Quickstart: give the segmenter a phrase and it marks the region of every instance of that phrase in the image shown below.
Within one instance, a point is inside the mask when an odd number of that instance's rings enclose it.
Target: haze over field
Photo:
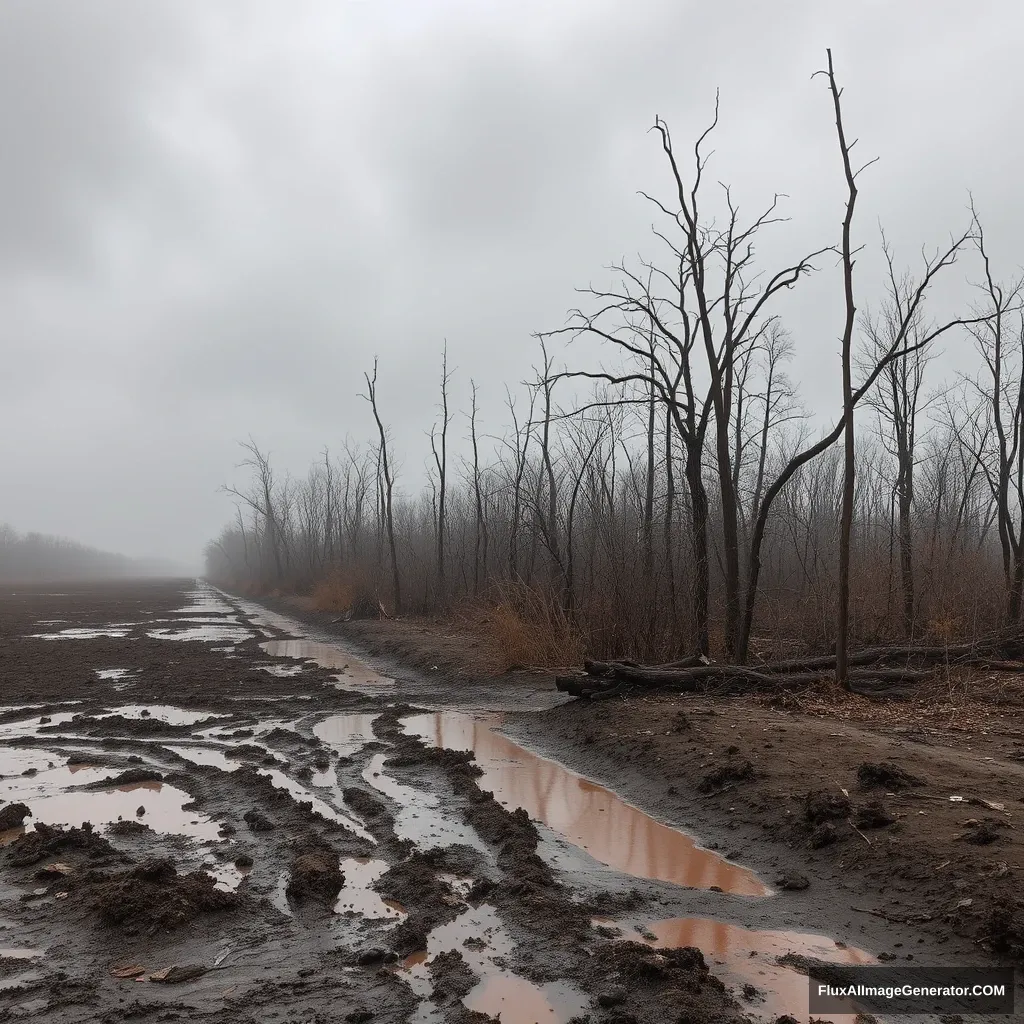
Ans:
[[[710,175],[730,182],[743,210],[759,209],[775,190],[786,193],[789,222],[766,235],[758,255],[777,263],[837,242],[844,194],[827,90],[809,79],[833,45],[858,156],[882,158],[863,178],[855,241],[868,246],[857,267],[861,308],[882,299],[877,222],[906,262],[965,226],[968,188],[985,220],[992,258],[1012,273],[1024,224],[1017,184],[1024,146],[1014,126],[1020,102],[1017,43],[1024,14],[1011,2],[812,3],[534,2],[247,3],[244,7],[212,3],[6,0],[0,7],[0,118],[6,137],[0,172],[0,330],[5,358],[0,415],[2,449],[3,520],[131,555],[162,555],[197,566],[202,546],[233,513],[219,485],[243,480],[237,441],[251,434],[272,453],[278,471],[302,475],[324,445],[374,437],[368,406],[356,396],[375,353],[380,355],[380,391],[402,470],[398,486],[417,491],[424,478],[442,343],[447,337],[455,409],[466,410],[470,377],[479,383],[482,430],[504,430],[503,390],[531,377],[539,356],[531,332],[559,327],[578,300],[573,288],[606,279],[605,265],[651,248],[651,211],[636,190],[664,193],[670,182],[650,124],[660,114],[685,144],[708,123],[719,87],[723,113]],[[826,418],[838,403],[841,284],[833,259],[780,308],[793,338],[801,399]],[[968,365],[966,341],[949,339],[937,381]]]

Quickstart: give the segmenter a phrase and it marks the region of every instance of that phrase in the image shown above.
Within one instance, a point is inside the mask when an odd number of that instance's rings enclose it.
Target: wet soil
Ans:
[[[798,966],[812,959],[854,964],[903,957],[929,962],[992,962],[1024,953],[1024,916],[1018,907],[1020,783],[1016,710],[1007,706],[967,734],[933,724],[909,734],[899,722],[836,721],[752,702],[656,697],[634,703],[566,704],[541,673],[494,673],[475,635],[433,630],[413,623],[335,622],[279,601],[271,609],[185,581],[5,590],[0,600],[0,1020],[81,1021],[500,1021],[507,1024],[806,1019],[806,982]]]

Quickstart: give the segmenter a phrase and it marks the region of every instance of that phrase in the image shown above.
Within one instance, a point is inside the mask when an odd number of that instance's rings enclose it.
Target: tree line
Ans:
[[[475,383],[464,415],[467,456],[451,458],[451,370],[445,348],[438,377],[439,418],[432,428],[429,484],[417,495],[401,491],[381,369],[375,361],[363,384],[375,427],[373,439],[324,455],[304,480],[277,477],[268,454],[251,440],[244,445],[252,485],[235,490],[237,518],[205,552],[211,577],[252,588],[308,588],[330,578],[390,613],[441,614],[468,600],[509,608],[596,655],[666,661],[684,654],[713,655],[739,664],[807,649],[835,649],[837,677],[845,683],[850,644],[928,639],[949,643],[1020,622],[1024,592],[1024,281],[992,266],[980,215],[973,205],[946,241],[905,266],[882,236],[883,301],[870,311],[857,306],[861,279],[854,239],[861,173],[843,118],[842,93],[829,55],[822,77],[834,117],[836,171],[845,193],[839,238],[786,264],[766,265],[757,252],[763,234],[782,229],[781,195],[747,218],[730,188],[710,180],[706,167],[719,113],[688,147],[678,147],[664,119],[653,123],[669,183],[664,196],[641,194],[654,213],[652,254],[614,265],[612,285],[583,288],[565,326],[540,333],[537,373],[517,394],[507,389],[505,431],[487,457]],[[811,425],[792,375],[793,344],[780,308],[826,260],[842,269],[838,294],[841,400],[823,431]],[[938,341],[967,337],[977,354],[975,371],[949,382],[935,373]],[[938,312],[966,280],[970,298],[955,312]]]
[[[174,570],[169,564],[133,559],[129,557],[99,550],[62,538],[33,532],[20,534],[8,524],[0,524],[0,581],[7,583],[49,583],[160,575],[172,575]]]

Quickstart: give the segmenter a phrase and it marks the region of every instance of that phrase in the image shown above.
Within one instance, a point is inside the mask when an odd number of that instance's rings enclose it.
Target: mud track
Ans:
[[[489,682],[403,668],[385,657],[365,655],[333,629],[226,595],[196,580],[63,588],[19,588],[0,600],[0,1020],[78,1021],[484,1022],[635,1022],[806,1019],[806,978],[793,966],[810,958],[849,964],[896,957],[982,963],[1019,952],[1013,906],[1003,895],[1004,921],[980,944],[969,926],[975,912],[942,875],[927,881],[962,917],[895,908],[864,880],[882,868],[874,855],[907,825],[903,799],[929,797],[934,779],[906,779],[906,768],[875,755],[863,779],[823,779],[818,793],[770,793],[765,734],[783,722],[730,720],[711,706],[657,701],[625,710],[567,708],[544,682],[527,674]],[[981,865],[993,850],[1007,860],[1016,840],[1013,816],[984,807],[957,846]],[[898,872],[891,883],[910,900],[918,891]],[[888,918],[847,909],[857,903],[891,909]],[[1010,886],[1018,865],[1006,868],[993,884]]]

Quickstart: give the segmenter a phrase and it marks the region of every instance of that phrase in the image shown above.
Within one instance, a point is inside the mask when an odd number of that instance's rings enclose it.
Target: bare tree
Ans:
[[[372,377],[364,372],[367,392],[363,397],[370,403],[379,438],[379,456],[381,491],[381,496],[389,550],[392,575],[392,585],[395,614],[400,614],[402,609],[401,592],[401,583],[395,535],[393,507],[394,478],[389,454],[387,433],[381,419],[377,402],[377,385],[378,361],[375,357]]]

